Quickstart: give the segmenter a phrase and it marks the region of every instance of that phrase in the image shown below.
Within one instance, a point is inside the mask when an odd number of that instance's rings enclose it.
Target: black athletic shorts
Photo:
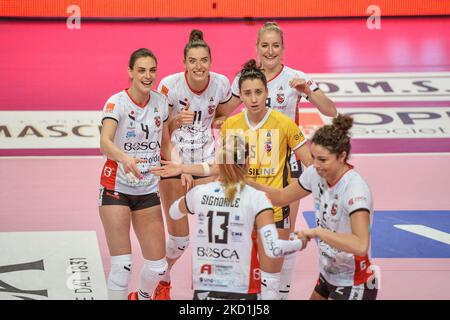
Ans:
[[[109,190],[104,187],[100,188],[99,202],[99,206],[112,205],[116,205],[127,206],[133,211],[149,208],[155,206],[160,205],[160,199],[158,193],[153,193],[142,195],[130,195],[121,193],[113,190]]]
[[[377,296],[378,289],[369,282],[356,286],[350,286],[342,287],[335,286],[326,281],[326,279],[320,274],[316,285],[314,290],[321,296],[326,299],[330,298],[334,300],[375,300]]]
[[[289,205],[282,208],[283,217],[282,220],[275,222],[275,224],[276,228],[281,229],[290,229],[291,225],[290,218],[290,209]]]

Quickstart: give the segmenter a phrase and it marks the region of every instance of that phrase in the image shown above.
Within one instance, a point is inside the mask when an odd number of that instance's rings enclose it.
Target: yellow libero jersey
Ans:
[[[244,138],[249,145],[249,167],[247,175],[255,181],[262,184],[281,189],[290,183],[290,177],[289,158],[291,150],[295,150],[302,146],[306,141],[304,136],[296,124],[287,116],[275,110],[268,108],[265,116],[256,126],[252,126],[248,119],[246,109],[242,112],[227,119],[222,127],[221,136],[233,134],[246,137]],[[275,208],[275,222],[282,220],[284,215],[281,208]]]

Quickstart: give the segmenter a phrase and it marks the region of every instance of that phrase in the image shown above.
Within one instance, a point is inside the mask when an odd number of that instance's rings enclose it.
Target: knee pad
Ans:
[[[280,275],[280,273],[271,273],[265,272],[261,270],[261,299],[264,300],[279,300]]]
[[[158,260],[144,260],[144,264],[141,272],[140,279],[140,284],[139,295],[145,299],[149,299],[154,291],[158,284],[166,273],[168,269],[168,264],[165,258]]]
[[[158,260],[144,260],[143,273],[145,273],[152,276],[161,276],[165,274],[167,272],[168,268],[168,264],[165,258]]]
[[[188,246],[189,244],[189,236],[183,237],[176,237],[169,234],[168,240],[166,248],[166,254],[167,258],[172,259],[176,259],[180,257]]]
[[[127,290],[131,275],[132,261],[132,257],[130,253],[129,255],[111,256],[111,268],[108,279],[107,284],[108,289],[113,290]]]

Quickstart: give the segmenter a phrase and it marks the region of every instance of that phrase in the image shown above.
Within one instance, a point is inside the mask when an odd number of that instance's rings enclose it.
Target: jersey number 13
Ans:
[[[217,243],[226,244],[228,240],[228,234],[229,216],[229,212],[225,212],[217,211],[219,212],[210,211],[207,213],[208,221],[208,243]],[[214,219],[221,219],[220,229],[213,232],[213,223]]]

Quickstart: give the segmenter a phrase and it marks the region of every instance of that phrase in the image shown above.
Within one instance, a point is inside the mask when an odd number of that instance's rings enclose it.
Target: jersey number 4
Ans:
[[[229,216],[229,212],[225,212],[217,211],[219,212],[209,211],[207,215],[208,219],[208,243],[217,243],[226,244],[228,240],[228,234]],[[214,228],[214,234],[213,231],[214,221],[214,217],[224,222],[219,225],[220,229]]]

